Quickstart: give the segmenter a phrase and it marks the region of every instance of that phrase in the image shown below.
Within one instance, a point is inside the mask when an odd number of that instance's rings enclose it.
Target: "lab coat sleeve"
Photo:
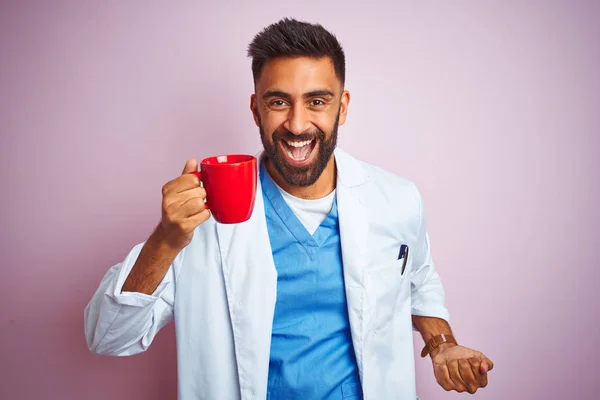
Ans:
[[[157,288],[151,295],[129,292],[121,292],[124,282],[136,261],[144,244],[143,242],[134,247],[122,262],[111,267],[103,278],[98,288],[84,311],[84,325],[87,344],[91,352],[102,355],[126,356],[144,352],[150,345],[158,331],[173,319],[174,287],[174,275],[175,265],[181,262],[185,250],[180,252]]]
[[[431,256],[430,247],[430,241],[426,226],[425,215],[423,208],[422,197],[418,193],[419,213],[418,231],[414,246],[410,249],[409,258],[412,253],[411,292],[411,311],[413,315],[433,317],[437,317],[445,320],[449,323],[449,313],[445,305],[445,292],[440,277],[436,271],[435,264]]]

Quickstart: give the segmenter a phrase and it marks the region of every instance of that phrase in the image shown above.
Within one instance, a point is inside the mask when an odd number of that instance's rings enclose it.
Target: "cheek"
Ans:
[[[316,128],[325,133],[326,137],[329,137],[335,125],[335,119],[328,116],[326,117],[324,117],[317,119],[314,120],[314,124]]]
[[[266,134],[268,133],[270,138],[274,131],[280,129],[284,129],[283,125],[285,124],[286,119],[284,113],[266,113],[261,120],[262,127]]]

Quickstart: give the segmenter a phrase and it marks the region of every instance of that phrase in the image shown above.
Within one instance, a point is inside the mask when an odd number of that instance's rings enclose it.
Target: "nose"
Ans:
[[[304,106],[301,104],[297,104],[291,108],[284,126],[286,129],[296,135],[302,134],[310,130],[311,124],[308,113]]]

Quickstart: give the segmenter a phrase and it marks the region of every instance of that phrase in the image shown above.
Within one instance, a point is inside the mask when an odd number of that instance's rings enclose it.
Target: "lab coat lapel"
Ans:
[[[364,271],[368,261],[368,252],[367,245],[369,224],[367,211],[362,201],[363,185],[368,179],[364,170],[358,162],[340,149],[335,150],[337,173],[337,195],[342,253],[347,302],[354,349],[361,378],[363,377],[363,341],[366,331],[365,313],[367,307],[364,284]]]
[[[242,399],[266,398],[271,335],[276,296],[277,278],[268,236],[261,185],[259,179],[253,215],[249,220],[241,224],[227,225],[216,223],[221,260],[233,333],[239,381]],[[260,164],[262,153],[257,156]]]

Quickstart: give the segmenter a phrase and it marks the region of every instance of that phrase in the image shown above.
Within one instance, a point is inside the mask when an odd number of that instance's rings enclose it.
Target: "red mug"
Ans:
[[[233,224],[247,221],[252,215],[255,201],[257,185],[257,160],[253,155],[232,154],[209,157],[200,162],[200,172],[193,172],[201,181],[206,191],[206,205],[217,222],[224,224]]]

